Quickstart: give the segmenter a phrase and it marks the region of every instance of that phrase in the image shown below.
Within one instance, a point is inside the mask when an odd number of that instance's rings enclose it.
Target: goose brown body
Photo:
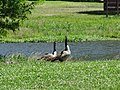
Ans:
[[[55,59],[57,55],[56,48],[56,42],[54,42],[53,47],[53,52],[51,53],[47,53],[40,58],[42,59],[46,59],[44,60],[50,61]]]

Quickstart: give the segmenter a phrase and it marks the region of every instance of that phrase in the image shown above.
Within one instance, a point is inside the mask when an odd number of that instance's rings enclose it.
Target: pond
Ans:
[[[68,43],[70,46],[72,53],[72,57],[76,59],[85,60],[98,60],[115,59],[119,59],[120,57],[120,41],[90,41],[88,42],[68,42]],[[53,43],[41,43],[43,42],[36,43],[32,43],[28,42],[26,43],[0,43],[0,55],[3,56],[7,56],[11,55],[15,53],[21,53],[27,56],[29,56],[33,53],[39,53],[52,52],[53,48]],[[57,51],[61,52],[64,48],[64,43],[59,43],[58,41],[57,46]]]

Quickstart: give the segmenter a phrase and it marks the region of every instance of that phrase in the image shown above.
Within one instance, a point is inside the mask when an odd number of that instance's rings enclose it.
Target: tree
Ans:
[[[30,13],[34,6],[34,3],[32,2],[27,2],[24,0],[0,0],[0,35],[6,35],[7,30],[9,30],[16,31],[14,30],[19,29],[20,24],[20,20],[21,21],[27,18],[27,14]]]

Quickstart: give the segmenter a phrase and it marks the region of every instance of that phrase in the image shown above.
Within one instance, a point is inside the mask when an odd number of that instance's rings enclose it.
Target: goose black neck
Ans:
[[[65,36],[65,50],[67,50],[67,36]]]
[[[53,55],[56,50],[56,42],[54,42],[53,47]]]

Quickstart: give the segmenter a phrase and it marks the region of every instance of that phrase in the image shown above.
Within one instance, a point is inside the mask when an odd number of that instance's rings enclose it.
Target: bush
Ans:
[[[33,3],[28,2],[24,2],[27,0],[0,0],[0,35],[5,35],[7,30],[9,30],[16,31],[14,30],[19,29],[19,25],[20,21],[25,19],[26,17],[27,19],[27,14],[32,12],[31,11],[31,10],[33,7],[34,6]]]

